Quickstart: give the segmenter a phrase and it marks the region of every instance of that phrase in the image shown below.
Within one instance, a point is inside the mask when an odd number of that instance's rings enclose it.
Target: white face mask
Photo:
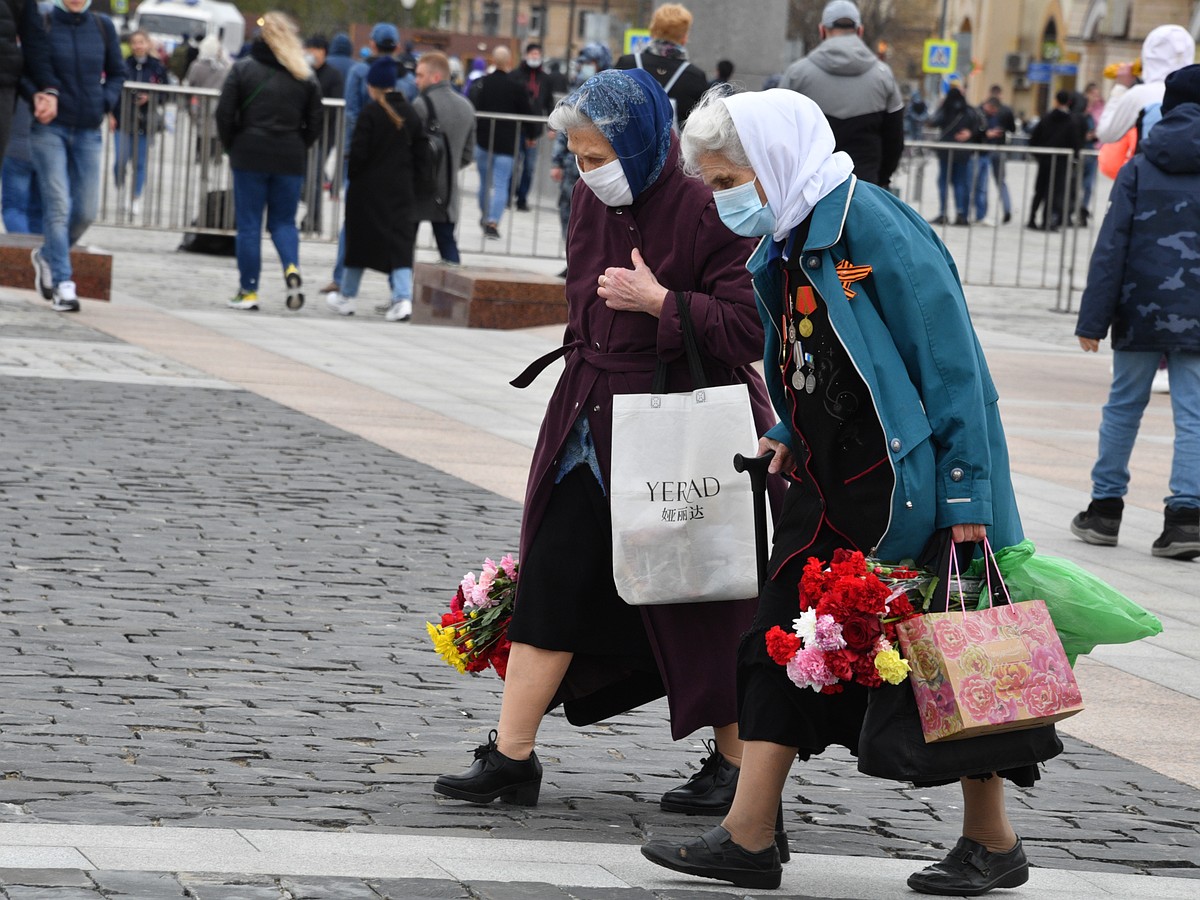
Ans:
[[[542,59],[539,57],[530,56],[525,58],[525,61],[528,67],[536,69],[541,67],[542,63]]]
[[[579,72],[579,78],[582,80],[587,80],[596,74],[597,68],[595,64],[591,63],[580,65]]]
[[[580,166],[580,177],[602,203],[610,207],[628,206],[634,201],[632,190],[618,158],[589,171],[583,171]]]

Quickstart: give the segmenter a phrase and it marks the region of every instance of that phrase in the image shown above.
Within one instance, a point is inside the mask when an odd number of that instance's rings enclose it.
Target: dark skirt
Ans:
[[[568,720],[577,727],[608,719],[664,696],[668,697],[672,738],[680,739],[703,727],[729,725],[737,720],[735,648],[753,616],[754,600],[631,607],[618,596],[612,573],[611,517],[607,499],[587,466],[579,466],[553,487],[544,515],[521,564],[514,617],[509,629],[509,639],[544,649],[570,651],[575,655],[550,708],[562,704]]]
[[[576,725],[592,724],[666,695],[640,609],[625,604],[617,592],[612,573],[611,527],[608,501],[587,466],[579,466],[553,488],[543,519],[521,564],[514,613],[508,632],[510,640],[549,650],[568,651],[576,654],[550,707],[562,704],[569,721]]]

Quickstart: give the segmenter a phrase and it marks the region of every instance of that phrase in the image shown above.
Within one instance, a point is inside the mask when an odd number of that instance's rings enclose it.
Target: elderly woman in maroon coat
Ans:
[[[619,598],[613,580],[609,505],[606,490],[610,460],[612,396],[649,392],[657,359],[669,363],[668,391],[693,389],[684,355],[676,292],[685,295],[711,384],[747,383],[759,429],[775,424],[762,380],[750,366],[761,357],[763,332],[745,265],[754,243],[737,237],[721,223],[709,191],[682,172],[669,101],[659,85],[646,72],[609,70],[592,77],[556,107],[550,126],[566,132],[582,176],[574,192],[567,242],[569,319],[563,347],[534,363],[514,384],[522,388],[555,359],[565,356],[565,366],[543,421],[529,477],[521,539],[521,577],[509,636],[512,642],[499,725],[466,773],[439,777],[437,793],[482,804],[500,798],[527,805],[536,805],[543,770],[534,751],[537,729],[546,711],[561,703],[571,724],[585,726],[666,695],[669,703],[672,737],[678,740],[705,726],[714,727],[716,743],[692,780],[662,796],[662,807],[669,811],[722,814],[732,801],[742,751],[736,724],[735,654],[739,637],[754,617],[754,600],[656,606],[630,607]]]

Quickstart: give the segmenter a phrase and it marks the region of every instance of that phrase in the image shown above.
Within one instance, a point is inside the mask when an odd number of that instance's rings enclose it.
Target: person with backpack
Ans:
[[[31,155],[42,193],[44,244],[32,253],[36,287],[58,312],[77,312],[79,308],[69,249],[77,243],[98,214],[103,146],[101,127],[109,115],[117,115],[126,70],[115,28],[109,17],[89,11],[90,0],[57,0],[44,21],[44,39],[26,42],[26,70],[32,86],[35,119],[30,132]]]
[[[388,321],[409,321],[412,313],[413,256],[416,233],[415,190],[420,175],[427,175],[427,152],[420,118],[396,86],[399,64],[387,55],[372,62],[366,77],[370,101],[360,112],[351,141],[345,223],[345,267],[339,291],[326,294],[326,305],[341,316],[352,316],[362,277],[367,268],[390,274],[391,302],[385,316]]]
[[[319,84],[304,55],[296,24],[284,13],[275,11],[265,14],[259,38],[254,41],[249,55],[235,64],[223,86],[216,110],[216,123],[222,144],[229,155],[233,178],[239,290],[227,305],[232,309],[257,310],[259,278],[261,273],[261,239],[264,209],[267,215],[267,228],[280,258],[287,291],[286,307],[299,310],[304,302],[299,264],[299,235],[296,218],[309,149],[319,138],[324,122]]]
[[[677,3],[668,3],[656,8],[649,27],[651,41],[650,50],[623,55],[615,64],[616,69],[643,69],[650,73],[666,92],[674,112],[674,128],[681,130],[691,110],[708,88],[708,79],[703,70],[688,61],[686,45],[694,16],[686,7]]]
[[[446,263],[455,264],[461,261],[455,235],[461,202],[458,172],[473,162],[475,139],[475,112],[469,101],[456,92],[451,84],[449,59],[443,54],[435,51],[422,54],[416,66],[416,80],[420,93],[413,106],[433,139],[441,142],[443,158],[437,166],[430,165],[435,182],[428,198],[417,202],[416,220],[430,222],[441,260]]]
[[[1144,39],[1142,49],[1142,79],[1140,83],[1133,74],[1131,65],[1125,64],[1118,67],[1116,80],[1096,127],[1097,140],[1105,144],[1119,142],[1131,128],[1139,128],[1138,136],[1142,137],[1148,129],[1141,127],[1147,112],[1153,120],[1158,117],[1165,90],[1165,79],[1172,72],[1195,61],[1195,42],[1188,30],[1179,25],[1170,24],[1154,28]]]

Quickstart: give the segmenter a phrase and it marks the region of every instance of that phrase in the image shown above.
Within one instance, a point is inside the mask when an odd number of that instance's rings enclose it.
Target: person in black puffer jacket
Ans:
[[[272,12],[265,14],[259,38],[253,42],[249,55],[236,63],[223,85],[216,112],[217,130],[233,170],[237,257],[241,288],[228,305],[234,309],[258,310],[257,290],[261,268],[261,235],[263,211],[267,211],[267,227],[284,268],[288,309],[299,309],[304,303],[299,265],[299,237],[296,218],[309,148],[320,136],[323,122],[320,86],[305,59],[295,23],[284,13]]]
[[[56,311],[71,312],[79,310],[70,258],[70,247],[78,242],[98,213],[103,142],[101,126],[109,115],[116,115],[126,72],[115,28],[109,17],[87,11],[91,0],[55,0],[55,5],[40,27],[29,28],[29,40],[23,41],[27,78],[22,84],[22,91],[33,99],[35,121],[31,129],[31,152],[44,203],[44,245],[33,253],[36,286]]]
[[[4,156],[10,133],[17,89],[21,79],[24,63],[21,45],[38,38],[40,30],[40,18],[37,13],[36,3],[31,0],[0,0],[0,157]]]

